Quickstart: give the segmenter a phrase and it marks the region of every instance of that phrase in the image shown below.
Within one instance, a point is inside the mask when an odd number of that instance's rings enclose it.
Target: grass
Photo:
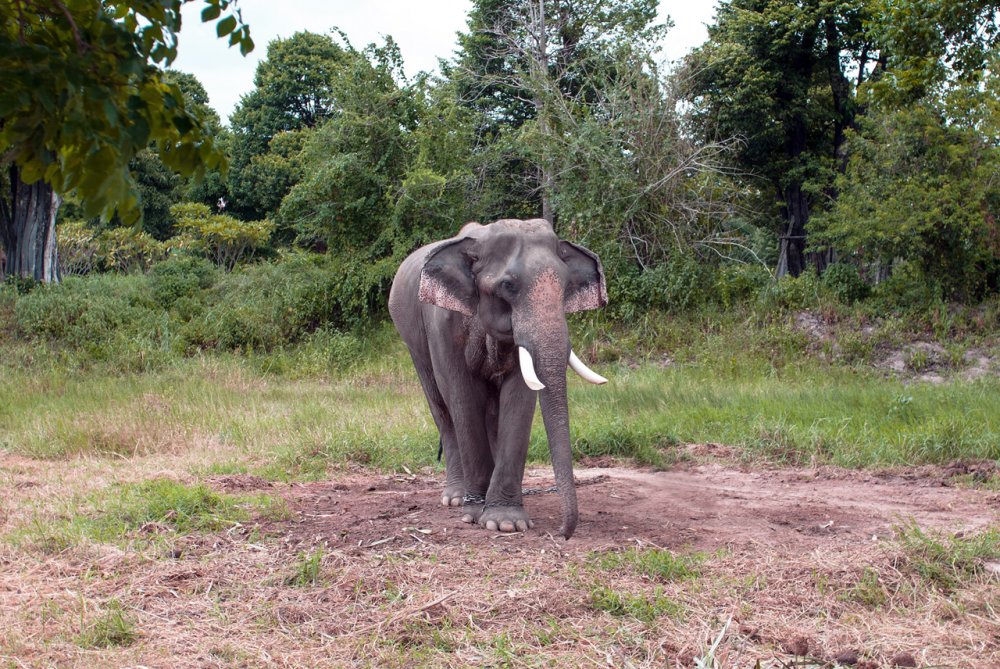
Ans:
[[[85,624],[77,639],[78,645],[86,649],[100,649],[131,646],[139,637],[134,616],[127,611],[118,600],[112,599],[101,613]]]
[[[954,590],[983,573],[987,561],[1000,559],[1000,527],[964,536],[948,536],[925,531],[913,523],[897,528],[897,540],[905,556],[904,569],[919,576],[932,585],[946,591]]]
[[[632,548],[622,551],[609,551],[592,555],[591,560],[598,568],[609,571],[626,569],[662,582],[687,580],[696,578],[700,574],[699,565],[706,558],[701,554],[686,555],[673,553],[669,550],[657,548]]]
[[[684,614],[684,608],[681,603],[665,595],[662,588],[658,585],[648,594],[643,593],[633,594],[598,583],[593,585],[589,594],[589,606],[596,611],[602,611],[618,617],[630,617],[645,623],[652,623],[658,618],[665,615],[679,620]]]
[[[176,536],[229,529],[250,519],[252,515],[270,519],[280,519],[288,514],[284,502],[264,495],[249,495],[239,496],[216,493],[203,484],[187,485],[168,479],[154,479],[142,482],[116,485],[95,493],[66,513],[57,521],[33,521],[10,536],[14,544],[30,544],[49,554],[59,552],[85,539],[93,542],[115,544],[155,542],[168,535]]]
[[[355,463],[386,470],[435,465],[437,435],[404,348],[389,342],[384,353],[357,369],[302,378],[262,371],[259,359],[219,354],[182,359],[161,370],[124,376],[96,371],[73,372],[50,360],[0,366],[0,395],[9,400],[0,405],[0,449],[36,458],[127,457],[196,450],[214,453],[210,465],[220,471],[250,471],[274,480],[305,480],[323,477],[328,469]],[[723,357],[705,356],[665,367],[594,364],[613,381],[598,389],[572,379],[570,387],[574,449],[581,455],[622,457],[661,468],[687,456],[678,444],[713,442],[736,446],[746,458],[793,464],[815,462],[855,467],[948,462],[954,459],[1000,459],[1000,381],[994,378],[968,382],[958,379],[939,385],[913,384],[864,368],[829,364],[811,357],[777,366],[752,353]],[[534,462],[547,460],[547,446],[540,420],[535,421],[529,454]],[[22,361],[28,353],[18,345],[7,360]]]
[[[300,554],[298,563],[295,568],[293,573],[285,579],[285,584],[297,587],[315,587],[322,584],[323,580],[322,573],[322,567],[324,552],[322,548],[318,548],[308,553],[304,553]]]

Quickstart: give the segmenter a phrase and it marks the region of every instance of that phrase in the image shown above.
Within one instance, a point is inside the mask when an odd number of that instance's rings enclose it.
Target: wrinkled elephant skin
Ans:
[[[463,506],[463,520],[504,532],[524,531],[533,525],[523,506],[521,487],[536,399],[540,403],[563,513],[560,533],[568,539],[575,530],[578,516],[569,435],[566,371],[568,363],[591,383],[603,383],[605,379],[587,368],[571,351],[565,313],[603,307],[608,302],[603,272],[599,258],[586,248],[558,239],[547,220],[500,220],[488,225],[466,223],[458,236],[420,248],[403,261],[395,277],[389,299],[390,314],[410,353],[440,435],[448,477],[441,503],[447,506]]]

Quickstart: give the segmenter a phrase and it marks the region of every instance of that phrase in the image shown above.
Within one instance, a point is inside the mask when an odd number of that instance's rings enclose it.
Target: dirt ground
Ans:
[[[593,460],[576,468],[581,522],[570,542],[554,536],[559,524],[559,498],[550,492],[525,498],[536,528],[524,534],[504,535],[461,523],[459,511],[439,506],[442,478],[431,471],[392,477],[355,469],[315,483],[275,484],[251,475],[217,476],[207,480],[216,490],[232,493],[262,492],[285,499],[290,513],[282,520],[261,520],[220,533],[172,538],[165,548],[123,549],[100,545],[79,546],[48,556],[0,545],[0,666],[264,667],[359,666],[512,666],[693,667],[722,634],[714,655],[717,667],[1000,667],[1000,565],[990,563],[978,580],[950,592],[931,587],[910,570],[894,538],[899,527],[911,524],[949,536],[966,536],[1000,524],[1000,493],[955,486],[955,476],[969,469],[925,468],[872,473],[832,469],[749,469],[713,456],[725,448],[701,445],[698,462],[666,471],[639,470]],[[125,647],[86,650],[74,641],[83,621],[115,598],[134,614],[138,640]],[[601,567],[600,556],[634,548],[661,548],[700,559],[697,577],[672,581],[623,567]],[[656,615],[643,620],[595,603],[610,591],[661,606]],[[321,561],[312,583],[295,582],[309,554]],[[535,468],[526,475],[526,487],[551,486],[551,472]]]
[[[294,508],[294,519],[276,530],[290,543],[311,543],[317,536],[354,554],[391,540],[395,549],[409,544],[458,545],[498,540],[530,551],[557,545],[560,551],[578,554],[639,543],[674,549],[715,550],[722,547],[760,543],[797,554],[823,547],[858,544],[893,537],[893,527],[910,518],[921,527],[953,532],[979,530],[1000,520],[1000,494],[948,488],[946,472],[935,477],[908,472],[872,474],[829,469],[801,470],[745,470],[714,464],[662,472],[618,468],[576,468],[581,523],[569,543],[553,539],[560,524],[559,497],[553,493],[527,497],[525,504],[537,524],[531,532],[506,536],[462,523],[458,511],[450,512],[438,505],[440,480],[423,476],[389,477],[351,476],[334,481],[293,486],[281,492]],[[250,477],[222,477],[213,482],[223,490],[250,489],[268,482]],[[547,488],[555,483],[545,470],[528,470],[525,488]]]

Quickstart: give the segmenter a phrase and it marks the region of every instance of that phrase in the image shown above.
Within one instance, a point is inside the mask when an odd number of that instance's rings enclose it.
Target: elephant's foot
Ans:
[[[519,531],[523,532],[535,525],[529,517],[522,506],[490,506],[484,509],[478,519],[478,523],[490,531],[511,532]]]
[[[466,523],[477,523],[484,510],[485,497],[481,495],[468,494],[463,497],[463,512],[462,521]]]
[[[441,505],[448,507],[456,507],[463,504],[464,492],[464,485],[460,483],[456,484],[447,484],[441,498]]]

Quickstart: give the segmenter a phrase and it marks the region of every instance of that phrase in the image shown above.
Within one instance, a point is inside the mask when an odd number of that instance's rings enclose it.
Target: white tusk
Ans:
[[[606,378],[589,369],[577,356],[571,349],[569,357],[569,366],[579,375],[585,380],[593,384],[600,385],[609,382]]]
[[[519,359],[522,376],[526,384],[531,390],[538,391],[546,387],[538,378],[535,372],[531,355],[525,348],[518,346],[519,355]]]

